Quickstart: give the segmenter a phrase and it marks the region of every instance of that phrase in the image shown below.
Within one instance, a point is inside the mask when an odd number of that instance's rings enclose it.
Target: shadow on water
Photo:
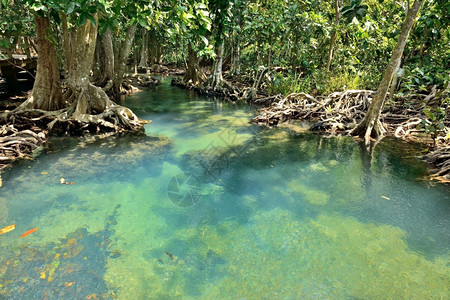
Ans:
[[[113,227],[116,223],[116,218],[121,206],[117,206],[114,211],[106,220],[105,229],[91,234],[84,228],[79,228],[57,243],[51,243],[42,248],[34,247],[27,243],[23,243],[7,249],[3,248],[0,260],[0,298],[15,299],[66,299],[92,298],[94,294],[102,298],[110,298],[114,297],[114,291],[109,288],[103,278],[108,258],[120,258],[120,252],[111,252],[107,249],[111,243],[111,238],[114,234]]]

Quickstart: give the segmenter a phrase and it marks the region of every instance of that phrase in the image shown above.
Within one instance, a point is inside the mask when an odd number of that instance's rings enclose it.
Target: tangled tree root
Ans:
[[[160,84],[160,81],[152,76],[151,76],[147,74],[143,74],[137,73],[139,74],[125,74],[124,77],[122,84],[126,91],[129,93],[140,90],[141,88],[155,86]]]
[[[450,183],[450,146],[445,146],[434,151],[428,154],[424,157],[425,161],[433,165],[432,173],[433,173],[430,177],[430,179],[446,183]]]
[[[182,78],[174,77],[171,82],[171,85],[186,89],[192,90],[201,95],[216,97],[221,97],[225,100],[235,102],[239,101],[248,102],[252,102],[256,98],[255,93],[251,87],[246,87],[240,88],[236,86],[225,80],[221,84],[221,85],[214,88],[210,86],[202,84],[195,84],[191,82],[185,82]]]
[[[46,142],[49,133],[55,134],[78,135],[82,135],[88,133],[97,134],[111,132],[115,133],[128,131],[133,132],[138,132],[143,131],[143,125],[150,122],[139,119],[132,111],[125,107],[114,104],[112,101],[106,98],[107,104],[102,113],[96,114],[83,114],[78,112],[78,106],[74,104],[66,108],[56,111],[48,111],[37,109],[23,109],[20,107],[14,110],[0,114],[0,170],[13,162],[19,158],[29,158],[38,147]]]
[[[310,131],[320,131],[328,133],[349,133],[363,118],[375,94],[375,91],[365,90],[350,90],[343,92],[336,92],[326,96],[320,96],[316,97],[303,93],[294,93],[287,96],[277,95],[256,100],[256,104],[269,105],[259,110],[259,115],[252,119],[252,122],[265,125],[272,126],[293,120],[303,120],[315,123],[310,127]],[[417,103],[415,108],[403,103],[405,99],[398,98],[394,105],[387,106],[383,112],[380,118],[387,132],[399,138],[408,139],[416,139],[419,135],[422,142],[425,131],[418,128],[418,125],[427,118],[423,112],[424,105],[420,98],[427,98],[426,96],[416,95],[418,99],[411,102]],[[446,126],[450,126],[450,121],[447,117],[445,121]]]
[[[30,158],[33,152],[47,140],[48,131],[35,127],[21,130],[12,125],[2,125],[0,128],[0,171],[5,168],[17,159]]]
[[[298,119],[317,122],[309,129],[315,131],[329,131],[333,132],[340,131],[344,131],[355,126],[357,121],[362,119],[366,111],[375,92],[366,90],[349,90],[344,92],[336,92],[324,97],[316,97],[303,93],[294,93],[284,97],[280,95],[259,99],[255,103],[260,104],[271,103],[268,107],[262,108],[259,112],[260,114],[252,120],[254,123],[265,124],[271,126],[288,121]]]
[[[37,127],[45,128],[56,134],[60,134],[79,135],[87,132],[96,134],[106,132],[139,131],[143,129],[143,124],[151,122],[139,119],[127,108],[117,105],[113,105],[106,108],[102,113],[94,115],[92,114],[81,114],[73,115],[70,108],[63,109],[58,111],[48,111],[33,109],[15,111],[8,113],[7,120],[13,124],[17,123],[21,124],[28,123],[32,124]]]
[[[351,90],[343,92],[338,92],[325,96],[316,97],[303,93],[291,94],[285,97],[279,95],[258,99],[256,103],[269,105],[259,110],[259,115],[252,119],[252,122],[269,126],[274,126],[281,123],[293,120],[301,120],[313,122],[309,129],[311,131],[318,131],[329,134],[349,134],[363,118],[375,94],[375,91],[361,90]],[[414,95],[415,99],[406,101],[402,98],[397,98],[394,104],[388,104],[380,117],[383,127],[388,133],[398,138],[422,142],[433,145],[434,141],[419,125],[427,119],[423,111],[425,105],[438,100],[433,98],[436,93],[428,95]],[[436,146],[442,147],[425,157],[426,161],[434,165],[435,169],[432,178],[444,182],[450,182],[450,147],[438,138]],[[450,126],[449,115],[444,122],[445,126]],[[414,108],[409,103],[415,103]]]

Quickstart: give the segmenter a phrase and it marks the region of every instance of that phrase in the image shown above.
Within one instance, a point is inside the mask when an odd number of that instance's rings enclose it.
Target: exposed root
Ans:
[[[366,90],[349,90],[344,92],[338,92],[325,96],[316,97],[303,93],[294,93],[284,97],[280,95],[259,99],[255,103],[267,102],[271,103],[269,107],[262,108],[259,115],[251,121],[264,124],[271,126],[291,120],[299,119],[317,122],[311,128],[311,130],[326,131],[334,131],[341,132],[354,127],[357,121],[362,119],[366,111],[375,92]]]
[[[445,183],[450,183],[450,146],[446,146],[429,153],[423,158],[429,163],[433,165],[433,173],[430,177],[430,179]]]
[[[0,128],[0,171],[16,160],[19,159],[30,158],[33,152],[47,140],[48,131],[42,130],[36,127],[20,130],[13,125],[2,125]]]
[[[329,134],[348,134],[358,129],[357,124],[363,124],[361,122],[375,94],[375,91],[359,90],[349,90],[349,91],[333,93],[327,96],[320,96],[316,97],[302,93],[291,94],[285,97],[278,95],[259,99],[255,102],[266,103],[270,105],[259,110],[259,115],[251,120],[255,123],[272,126],[293,120],[302,120],[314,122],[309,131],[318,131]],[[424,142],[430,145],[434,145],[432,138],[418,126],[427,119],[423,111],[425,104],[430,105],[431,101],[435,101],[436,91],[429,95],[414,95],[415,100],[397,98],[395,103],[387,106],[381,114],[379,124],[371,125],[369,132],[375,132],[374,136],[365,138],[376,138],[387,133],[403,139]],[[436,169],[432,178],[444,182],[450,182],[450,146],[445,147],[446,140],[438,137],[436,145],[442,148],[427,156],[426,160],[434,165]],[[450,125],[449,114],[444,122],[446,126]],[[404,102],[415,103],[414,107]],[[363,135],[366,131],[366,126],[359,126],[365,129]]]
[[[247,102],[251,102],[253,93],[251,93],[251,87],[240,88],[232,84],[224,79],[220,86],[213,88],[207,85],[197,84],[192,83],[192,81],[186,82],[181,78],[175,76],[171,82],[171,85],[186,89],[193,90],[200,95],[211,96],[223,97],[225,100],[234,102],[239,101]]]
[[[134,91],[142,89],[140,88],[155,86],[160,84],[160,81],[152,76],[151,76],[147,74],[143,74],[137,73],[139,74],[128,74],[124,75],[123,83],[122,83],[128,93]]]
[[[114,84],[113,80],[95,82],[94,84],[102,89],[108,96],[116,97],[121,95],[130,94],[141,90],[142,88],[155,86],[160,84],[160,81],[154,77],[148,74],[136,73],[138,74],[125,74],[121,84],[120,91],[119,95],[115,94],[114,89]]]

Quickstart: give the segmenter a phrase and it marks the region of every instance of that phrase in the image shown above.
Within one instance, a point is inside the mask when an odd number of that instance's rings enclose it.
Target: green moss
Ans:
[[[221,225],[221,229],[209,226],[204,226],[196,230],[184,231],[179,237],[190,236],[201,241],[203,245],[197,251],[203,258],[210,250],[227,258],[227,264],[220,267],[221,279],[217,282],[207,284],[203,295],[205,299],[230,297],[251,299],[270,298],[342,298],[381,299],[385,298],[410,299],[446,298],[450,284],[450,272],[447,265],[450,261],[448,256],[429,261],[422,256],[409,250],[404,240],[405,233],[396,227],[360,223],[355,219],[338,215],[321,215],[317,219],[297,220],[287,211],[277,209],[255,215],[250,222],[251,226],[241,226],[232,222]]]
[[[329,201],[329,195],[324,192],[317,190],[314,189],[301,184],[298,180],[292,180],[286,185],[290,188],[289,189],[288,193],[284,192],[284,194],[290,196],[292,192],[293,193],[299,195],[306,201],[311,204],[316,205],[326,205]]]

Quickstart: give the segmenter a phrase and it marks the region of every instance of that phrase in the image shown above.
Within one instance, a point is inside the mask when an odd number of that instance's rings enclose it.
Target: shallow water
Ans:
[[[169,86],[166,80],[162,86],[127,97],[124,104],[132,108],[140,117],[153,120],[146,128],[146,136],[122,136],[84,139],[64,138],[53,139],[46,153],[33,160],[20,163],[3,175],[3,186],[0,190],[0,228],[16,223],[16,230],[0,236],[0,299],[300,299],[403,299],[450,298],[450,189],[443,186],[433,186],[421,180],[426,168],[415,156],[419,152],[414,147],[389,139],[377,146],[372,159],[350,138],[327,138],[305,133],[301,125],[272,129],[251,125],[248,120],[254,113],[252,108],[207,99]],[[18,237],[32,227],[39,230],[23,238]],[[60,184],[61,177],[71,184]]]

